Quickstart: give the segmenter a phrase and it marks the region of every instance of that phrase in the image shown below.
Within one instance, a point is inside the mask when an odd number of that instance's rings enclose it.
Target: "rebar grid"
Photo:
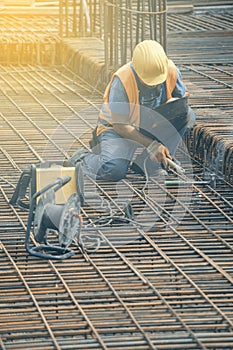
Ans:
[[[189,14],[188,17],[188,21],[184,21],[184,19],[187,15],[181,14],[175,13],[177,14],[170,13],[167,18],[167,26],[168,34],[176,32],[182,33],[187,32],[198,32],[200,35],[200,32],[205,31],[218,30],[222,30],[226,31],[228,30],[232,30],[233,26],[232,22],[233,12],[226,12],[222,13],[214,12],[208,13],[203,10],[203,14],[196,13],[194,9],[193,13]]]
[[[193,144],[193,151],[196,157],[203,160],[207,164],[216,172],[221,171],[224,175],[226,180],[232,183],[233,177],[233,153],[232,136],[233,132],[232,117],[232,96],[233,92],[232,77],[233,72],[231,64],[214,65],[199,64],[201,65],[183,67],[186,77],[189,81],[191,87],[194,83],[198,90],[192,92],[190,100],[194,107],[196,107],[196,111],[198,118],[198,123],[194,131]]]
[[[131,198],[136,216],[144,226],[139,227],[132,224],[99,228],[98,232],[102,239],[100,249],[94,254],[83,253],[77,246],[73,259],[57,262],[39,260],[27,255],[24,246],[24,239],[27,214],[8,204],[19,176],[25,165],[40,162],[43,158],[65,159],[80,145],[88,146],[91,131],[95,124],[102,95],[68,71],[55,68],[50,70],[37,66],[1,67],[1,127],[0,228],[1,254],[0,285],[0,320],[1,348],[7,349],[160,349],[230,349],[233,345],[232,284],[233,280],[232,259],[233,235],[232,186],[218,176],[216,188],[206,185],[168,187],[156,179],[151,179],[146,190],[142,193],[145,182],[142,177],[131,174],[122,183],[96,183],[88,178],[85,182],[86,191],[96,191],[110,200],[114,208],[121,209],[125,199]],[[198,87],[191,100],[195,108],[213,113],[214,109],[205,105],[199,94],[199,88],[205,80],[214,87],[221,81],[220,88],[230,92],[228,74],[211,71],[211,79],[202,74],[202,66],[191,67],[182,66],[183,74],[190,80],[194,79]],[[191,169],[183,150],[177,155],[187,171],[187,177],[193,172],[194,179],[203,180],[203,164],[196,156]],[[97,208],[87,206],[82,209],[84,222],[93,222],[100,216]],[[195,140],[189,140],[190,144],[195,146]],[[52,239],[56,243],[56,235]]]

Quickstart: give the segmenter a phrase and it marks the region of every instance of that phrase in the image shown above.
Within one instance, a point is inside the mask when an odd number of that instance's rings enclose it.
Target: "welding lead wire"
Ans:
[[[101,337],[95,328],[85,312],[76,299],[65,280],[61,275],[57,269],[54,263],[50,260],[48,262],[66,290],[72,301],[84,318],[90,328],[91,331],[102,347],[103,350],[108,350]],[[57,347],[55,348],[59,350],[61,349],[55,338],[51,329],[45,317],[36,300],[36,299],[31,291],[29,286],[19,269],[14,261],[11,257],[6,248],[2,245],[5,253],[13,265],[19,276],[23,282],[36,307],[51,337],[54,341],[54,342]],[[11,208],[26,233],[26,228],[25,224],[15,209],[11,204],[10,206]],[[0,190],[5,200],[5,201],[9,203],[9,201],[1,185],[0,186]],[[30,237],[35,245],[38,245],[34,238],[35,237]]]
[[[25,287],[33,302],[45,326],[52,340],[54,345],[57,350],[61,350],[62,349],[59,344],[54,334],[45,317],[37,301],[28,284],[26,280],[20,271],[20,270],[15,262],[10,255],[5,247],[1,241],[0,240],[0,245],[5,254],[8,258],[10,262],[13,266]]]
[[[198,182],[189,182],[188,178],[187,177],[183,175],[179,175],[179,176],[181,179],[181,185],[183,180],[185,182],[183,183],[188,185],[188,184],[192,185],[194,189],[204,197],[206,198],[206,200],[210,202],[212,206],[216,208],[230,223],[233,223],[233,219],[220,208],[209,196],[204,193],[204,190],[201,190],[198,186],[198,184],[202,185],[203,182],[203,184],[206,183],[202,181]],[[206,186],[210,191],[219,197],[218,192],[214,189],[207,183]],[[232,207],[233,207],[231,203],[229,201],[229,205]],[[231,187],[232,187],[231,184],[227,184]],[[226,204],[228,201],[225,200]],[[216,177],[218,177],[217,174]],[[200,180],[200,177],[199,178]]]

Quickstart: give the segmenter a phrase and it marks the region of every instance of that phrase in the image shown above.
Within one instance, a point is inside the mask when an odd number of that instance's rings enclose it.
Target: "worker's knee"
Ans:
[[[102,165],[98,172],[98,176],[97,177],[102,180],[113,181],[118,181],[125,177],[127,173],[129,164],[129,161],[125,159],[115,159],[106,162]]]

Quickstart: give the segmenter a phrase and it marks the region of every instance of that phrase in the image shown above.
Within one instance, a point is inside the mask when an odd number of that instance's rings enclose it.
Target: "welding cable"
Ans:
[[[74,243],[75,246],[79,247],[84,251],[90,253],[94,253],[100,248],[101,244],[102,241],[103,243],[103,240],[100,234],[93,234],[91,233],[87,234],[80,232],[79,233],[77,237],[77,244]]]
[[[99,218],[88,224],[84,226],[83,226],[82,230],[92,230],[96,231],[104,227],[108,227],[117,223],[119,224],[122,223],[122,225],[127,224],[131,224],[136,227],[140,228],[151,227],[151,224],[142,224],[137,221],[131,217],[123,216],[118,215],[117,212],[113,213],[112,208],[110,211],[110,215],[108,215],[104,217]],[[145,183],[141,191],[145,197],[147,196],[145,192],[146,187],[148,186],[149,180],[149,176],[146,164],[149,158],[150,157],[146,157],[143,164],[144,172],[146,179]],[[156,214],[160,217],[159,212],[157,208],[153,208],[156,210]],[[109,203],[108,209],[109,208],[110,210],[111,207]]]
[[[127,223],[127,224],[130,223],[135,224],[135,226],[140,226],[140,225],[136,220],[125,217],[124,217],[117,215],[110,215],[108,216],[103,217],[105,218],[100,218],[95,220],[91,223],[90,223],[85,226],[84,225],[84,230],[87,229],[87,230],[92,229],[90,228],[96,229],[104,227],[107,227],[114,223],[115,220],[115,222]],[[98,225],[96,226],[93,227],[93,225]]]
[[[145,183],[141,191],[143,194],[145,198],[146,196],[145,189],[147,188],[149,181],[149,175],[147,170],[147,166],[146,164],[149,159],[149,156],[148,156],[144,159],[143,166],[143,170],[145,175],[146,181],[145,179]]]
[[[158,216],[158,217],[164,221],[164,226],[169,225],[177,224],[178,222],[179,221],[175,218],[172,218],[170,213],[165,213],[167,212],[163,209],[162,213],[159,212],[158,208],[155,207],[155,202],[150,200],[154,210],[155,210],[155,212]],[[146,181],[145,179],[145,184],[142,189],[141,191],[146,200],[148,201],[146,192],[145,191],[149,183],[149,176],[147,168],[147,164],[146,164],[149,159],[149,156],[145,158],[143,164],[143,170],[145,175]],[[176,175],[181,176],[181,174],[176,172],[173,167],[172,169],[168,169],[170,170]],[[172,221],[169,221],[169,217],[170,219]],[[145,224],[142,226],[145,227]],[[184,173],[182,170],[182,174]],[[166,225],[165,223],[166,221]]]
[[[108,227],[112,227],[114,224],[119,226],[119,223],[122,223],[121,227],[122,226],[125,224],[133,224],[131,225],[138,228],[142,228],[151,227],[151,224],[139,223],[139,222],[134,219],[131,219],[129,218],[116,215],[111,215],[113,216],[107,216],[104,218],[100,218],[86,225],[82,228],[82,230],[93,231],[95,231],[99,229]],[[106,220],[106,222],[101,223],[99,222],[103,221]],[[92,226],[95,225],[97,226]]]
[[[37,246],[31,247],[30,244],[31,241],[30,236],[32,224],[34,223],[35,211],[36,206],[37,202],[37,198],[49,190],[53,188],[54,192],[58,190],[63,186],[70,181],[71,177],[69,176],[64,176],[57,179],[51,183],[44,187],[33,195],[31,199],[30,207],[27,224],[27,228],[25,236],[25,247],[27,252],[31,255],[44,259],[49,259],[62,260],[70,257],[74,255],[74,250],[65,249],[64,247],[60,247],[51,245],[49,245],[46,239],[46,235],[44,238],[44,245]]]
[[[149,154],[144,160],[143,165],[143,169],[145,176],[145,183],[141,191],[146,198],[147,194],[145,193],[145,189],[146,189],[149,183],[149,174],[147,168],[147,162],[150,158],[149,159]]]
[[[31,210],[31,212],[29,212],[28,223],[25,238],[25,247],[27,252],[31,255],[35,256],[39,258],[48,259],[54,259],[58,260],[65,259],[74,255],[74,251],[61,247],[53,246],[49,244],[46,238],[44,240],[45,245],[35,247],[31,247],[30,244],[31,241],[30,236],[31,226],[34,216],[34,210]],[[0,179],[15,189],[17,187],[1,176],[0,175]],[[41,252],[44,251],[50,252],[50,254]]]
[[[60,260],[68,258],[74,255],[74,251],[72,250],[66,249],[62,247],[53,246],[49,244],[48,243],[45,237],[44,241],[44,245],[33,247],[30,246],[31,239],[30,238],[31,225],[33,220],[34,213],[32,210],[29,212],[28,223],[25,238],[25,247],[27,252],[31,255],[44,259],[51,259]],[[49,253],[44,253],[43,251],[47,252]]]
[[[120,222],[122,227],[125,224],[132,224],[133,227],[141,229],[145,229],[146,227],[150,229],[156,225],[147,224],[142,224],[138,222],[134,219],[132,219],[114,214],[116,215],[110,215],[103,218],[100,218],[82,227],[80,231],[77,236],[77,242],[76,246],[81,247],[82,250],[86,252],[93,253],[97,251],[100,247],[103,241],[102,237],[97,231],[105,228],[112,227],[114,224],[119,226]],[[159,229],[165,228],[168,223],[164,224],[165,225],[159,226]],[[96,242],[91,243],[84,242],[85,239]],[[86,230],[89,233],[85,233]],[[92,233],[90,231],[96,231]],[[158,230],[158,227],[155,229]]]
[[[33,222],[35,212],[34,212],[36,204],[35,198],[32,198],[32,202],[30,208],[26,233],[25,238],[25,247],[27,252],[31,255],[33,255],[39,258],[48,259],[54,259],[58,260],[65,259],[73,255],[75,251],[67,249],[67,247],[59,247],[49,244],[46,237],[44,239],[44,244],[36,247],[31,247],[30,244],[31,241],[30,236],[31,226]],[[69,181],[69,176],[65,176],[58,179],[51,184],[45,187],[48,189],[54,187],[55,192],[64,184]],[[10,186],[15,190],[16,186],[0,175],[0,180],[4,182]],[[41,252],[43,251],[50,252],[50,254]],[[36,195],[36,199],[37,198],[39,191]],[[44,188],[41,193],[44,192],[45,188]]]
[[[113,214],[112,209],[110,203],[107,199],[102,197],[103,196],[97,195],[99,194],[86,193],[84,197],[84,203],[85,201],[88,205],[88,200],[91,200],[96,199],[100,201],[100,205],[99,207],[104,210],[108,211],[108,214],[111,215]]]
[[[107,227],[111,227],[114,223],[116,220],[119,226],[119,223],[126,224],[132,223],[134,227],[138,227],[142,228],[143,225],[142,225],[135,221],[135,220],[120,216],[114,215],[109,215],[104,218],[100,218],[84,226],[80,232],[78,232],[77,239],[77,244],[74,245],[81,247],[81,249],[85,252],[91,253],[95,253],[100,247],[103,241],[102,237],[97,231]],[[101,225],[101,221],[106,221],[104,222]],[[89,231],[86,234],[85,231]],[[96,231],[92,233],[90,231]]]
[[[168,170],[173,172],[174,174],[179,175],[183,175],[185,171],[184,170],[180,165],[176,164],[177,163],[173,160],[170,160],[168,157],[167,160],[168,164],[167,169],[164,169],[166,171]],[[143,169],[145,176],[146,179],[145,184],[141,190],[144,195],[145,197],[146,195],[145,190],[148,185],[149,181],[149,176],[147,168],[147,164],[146,164],[149,159],[149,154],[144,160],[143,165]],[[161,169],[163,169],[162,167],[162,165],[161,164]]]
[[[113,214],[103,217],[101,217],[82,227],[82,230],[79,231],[77,235],[77,243],[75,245],[80,247],[84,252],[93,253],[97,251],[100,247],[103,240],[101,235],[97,231],[105,228],[112,227],[114,224],[119,226],[121,222],[122,225],[127,224],[131,224],[135,227],[141,228],[145,228],[145,224],[143,225],[139,223],[134,219],[130,219],[129,217],[123,217],[119,215],[112,213]],[[152,227],[149,224],[148,227]],[[90,231],[96,231],[91,233]]]

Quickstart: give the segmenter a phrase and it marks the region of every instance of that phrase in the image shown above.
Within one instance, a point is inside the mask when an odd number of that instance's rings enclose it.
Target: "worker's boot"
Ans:
[[[89,152],[86,148],[83,147],[79,149],[74,152],[70,159],[70,162],[74,165],[78,164],[77,163],[82,161]]]

